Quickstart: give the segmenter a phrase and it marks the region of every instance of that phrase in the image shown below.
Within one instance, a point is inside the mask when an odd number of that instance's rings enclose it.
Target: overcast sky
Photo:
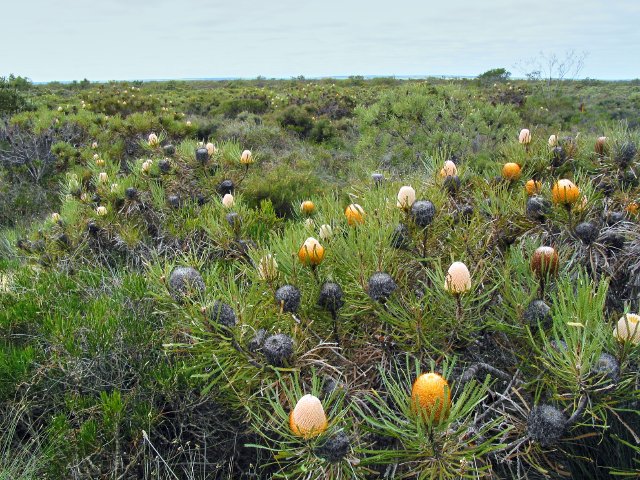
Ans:
[[[0,75],[12,73],[30,77],[33,81],[68,80],[152,79],[156,78],[265,77],[372,75],[476,75],[493,67],[504,67],[521,77],[526,72],[515,65],[540,53],[589,52],[580,77],[621,79],[640,78],[640,0],[538,0],[529,2],[510,0],[312,0],[99,0],[2,0],[0,7]]]

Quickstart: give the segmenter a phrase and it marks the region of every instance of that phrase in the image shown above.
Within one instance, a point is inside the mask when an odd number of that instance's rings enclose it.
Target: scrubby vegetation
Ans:
[[[640,83],[561,82],[551,90],[534,81],[509,81],[508,72],[498,69],[471,81],[323,80],[77,84],[34,85],[11,78],[1,83],[0,181],[0,478],[194,478],[636,478],[640,467],[640,316],[639,152]]]

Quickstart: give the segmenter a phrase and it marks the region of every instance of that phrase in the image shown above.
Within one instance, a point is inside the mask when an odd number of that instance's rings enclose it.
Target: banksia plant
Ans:
[[[479,478],[489,474],[493,466],[486,459],[486,455],[499,450],[503,447],[492,431],[501,419],[485,418],[484,422],[475,423],[476,410],[485,398],[489,383],[479,384],[472,380],[456,391],[449,393],[443,377],[420,377],[419,362],[412,362],[407,358],[406,366],[400,365],[396,374],[392,375],[380,368],[381,386],[366,396],[366,409],[358,401],[353,407],[361,419],[366,429],[376,438],[384,438],[387,445],[374,445],[363,460],[366,465],[396,465],[394,472],[396,478],[442,479]],[[443,376],[449,376],[453,365],[444,365]],[[412,388],[412,378],[418,377],[416,388]],[[423,393],[412,396],[413,391]],[[425,399],[428,406],[424,407],[422,403]],[[430,418],[439,415],[437,421]],[[441,400],[443,408],[437,407]]]

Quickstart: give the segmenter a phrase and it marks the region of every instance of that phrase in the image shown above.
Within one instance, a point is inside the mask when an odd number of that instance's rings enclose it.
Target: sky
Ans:
[[[167,79],[231,77],[248,78],[259,76],[283,78],[361,75],[475,76],[491,68],[504,67],[519,78],[536,67],[527,61],[555,54],[563,58],[568,51],[587,54],[578,78],[623,79],[640,78],[640,0],[538,0],[530,2],[507,0],[314,0],[100,0],[0,0],[0,76],[12,73],[37,81]]]

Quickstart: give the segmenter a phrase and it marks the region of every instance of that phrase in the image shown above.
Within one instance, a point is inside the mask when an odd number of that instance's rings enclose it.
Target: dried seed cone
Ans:
[[[569,205],[574,204],[578,200],[580,192],[579,188],[571,181],[567,179],[560,179],[554,186],[552,190],[552,198],[554,203],[558,204]]]
[[[354,226],[352,225],[360,224],[364,223],[364,216],[365,214],[363,209],[360,205],[356,204],[350,204],[345,210],[345,215],[347,219],[348,224]]]
[[[554,248],[547,246],[541,246],[534,251],[531,261],[531,270],[538,276],[557,275],[559,259],[558,255]]]
[[[323,261],[325,253],[324,247],[313,237],[309,237],[304,243],[301,247],[298,252],[298,257],[301,263],[305,265],[317,266]]]
[[[461,262],[454,262],[449,268],[445,280],[444,288],[452,294],[460,294],[469,291],[471,288],[471,279],[469,271],[465,264]]]
[[[323,407],[319,399],[312,395],[308,394],[300,398],[293,410],[290,414],[289,419],[290,428],[294,435],[308,439],[318,435],[326,430],[328,423]]]
[[[450,407],[451,399],[450,391],[448,383],[442,376],[433,372],[420,375],[413,384],[411,397],[412,403],[412,411],[415,413],[421,413],[426,418],[431,418],[432,414],[435,421],[439,421],[447,415]]]

